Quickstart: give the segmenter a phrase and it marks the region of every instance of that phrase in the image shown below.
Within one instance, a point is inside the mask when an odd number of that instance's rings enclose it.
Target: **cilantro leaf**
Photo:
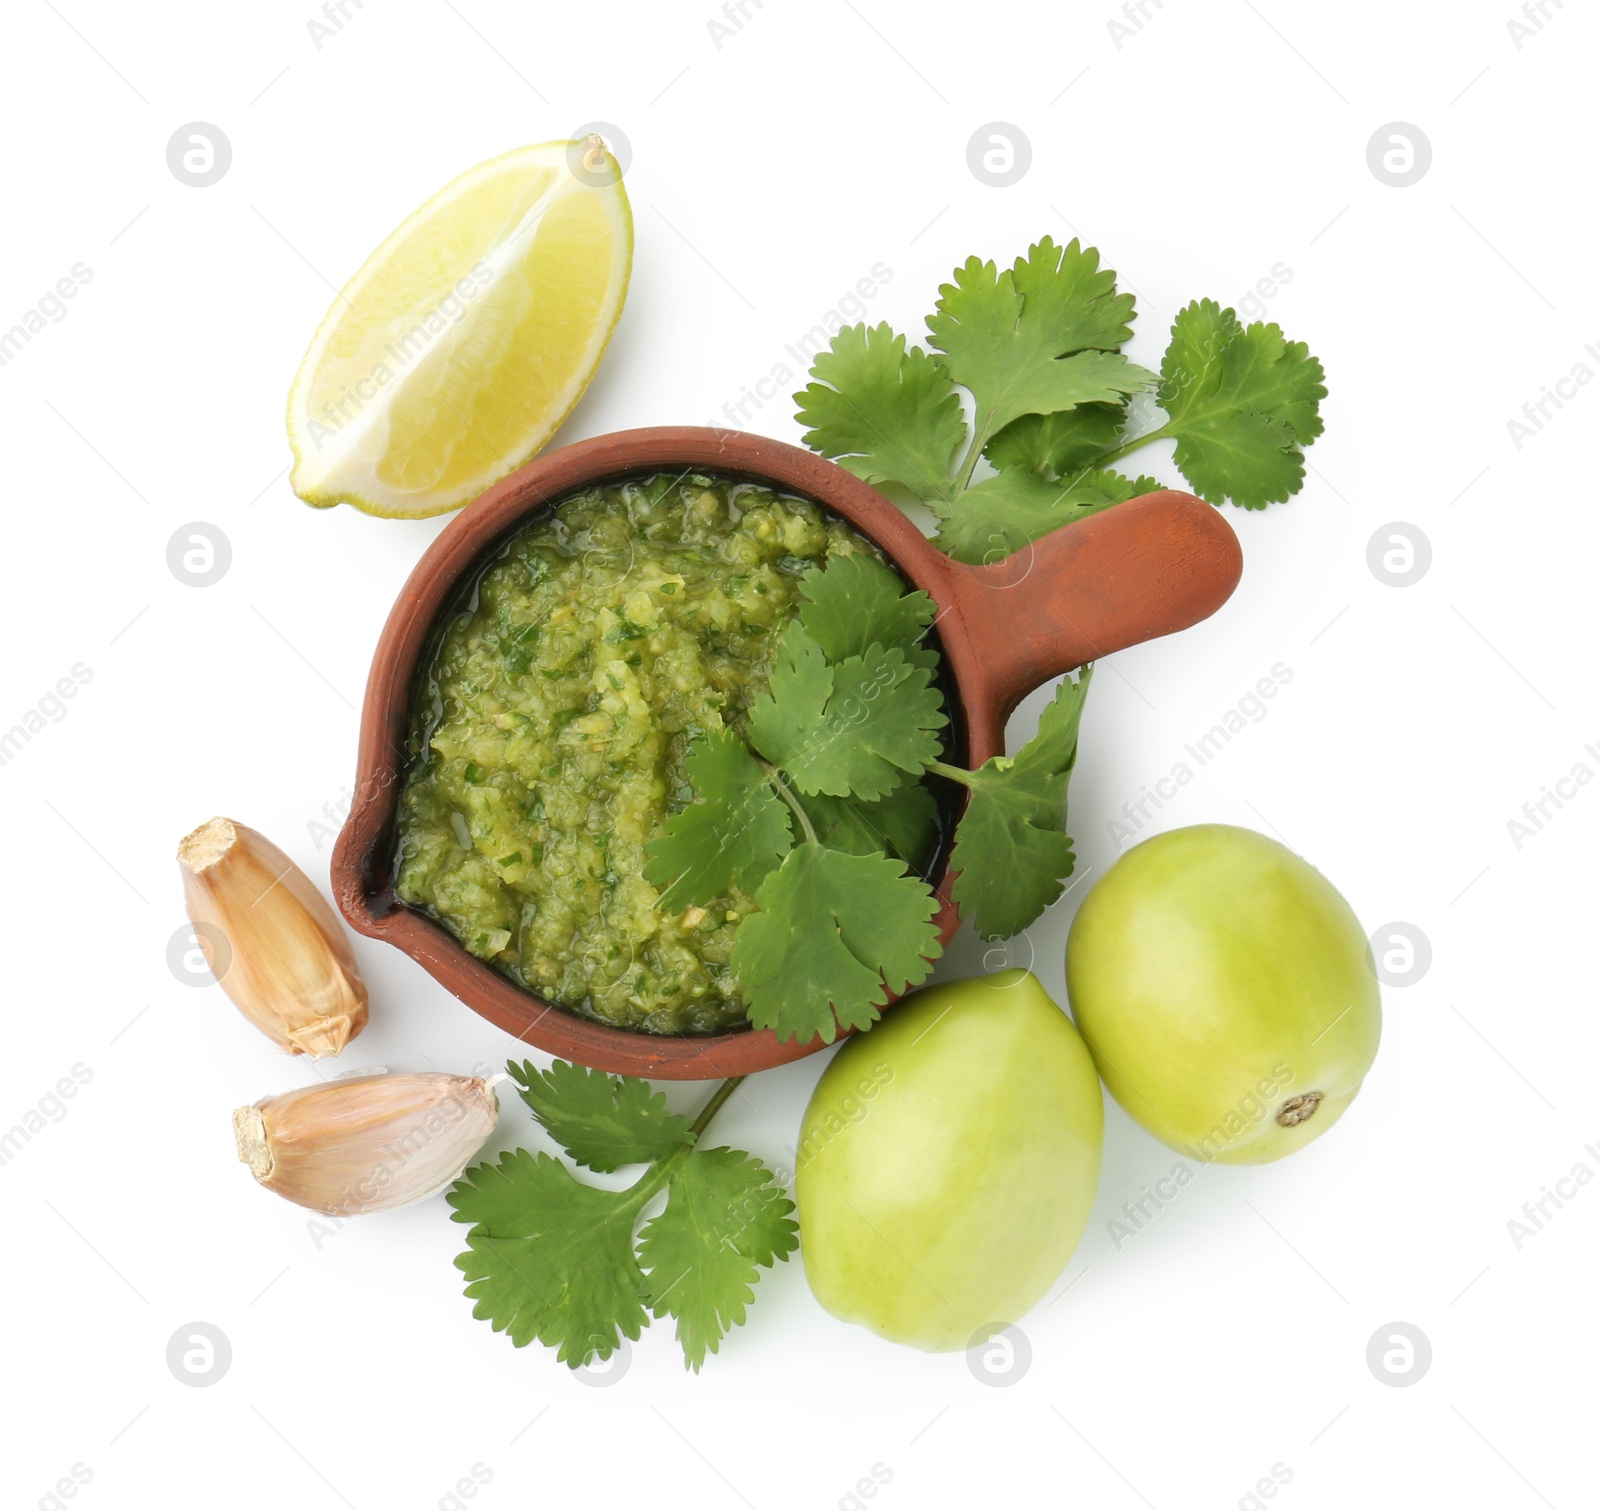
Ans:
[[[759,700],[752,712],[751,733],[763,755],[784,769],[802,794],[854,795],[869,801],[882,797],[899,785],[905,772],[919,774],[940,754],[938,731],[948,722],[928,667],[910,665],[902,651],[873,643],[863,655],[853,656],[827,670],[833,686],[820,715],[812,698],[787,704],[780,695],[771,702],[772,713]]]
[[[646,1321],[644,1280],[634,1255],[633,1231],[643,1201],[635,1191],[611,1192],[584,1185],[555,1157],[516,1149],[466,1172],[447,1195],[456,1221],[472,1224],[466,1251],[454,1261],[467,1278],[466,1295],[475,1300],[473,1316],[508,1334],[517,1348],[535,1339],[557,1350],[560,1361],[576,1368],[592,1357],[608,1358],[624,1337],[637,1340]]]
[[[1104,338],[1109,320],[1095,317],[1091,307],[1099,297],[1073,273],[1052,275],[1047,268],[1054,247],[1047,240],[1034,247],[1027,262],[1019,261],[1029,293],[1019,289],[1014,270],[997,271],[994,263],[972,257],[954,273],[954,283],[941,285],[936,311],[928,320],[932,346],[943,352],[950,375],[974,394],[982,440],[1023,414],[1063,411],[1085,402],[1111,402],[1150,386],[1156,377],[1114,351],[1086,347]],[[1065,277],[1062,287],[1051,282],[1052,277]]]
[[[809,386],[795,396],[799,421],[809,428],[803,442],[870,483],[899,482],[921,498],[942,496],[949,488],[951,462],[967,433],[960,402],[944,364],[883,324],[871,327],[862,324],[844,327],[814,360]]]
[[[1100,268],[1098,249],[1082,247],[1078,238],[1059,249],[1048,235],[1030,248],[1025,258],[1018,258],[1011,269],[1014,286],[1024,300],[1027,317],[1047,330],[1058,354],[1093,349],[1115,352],[1131,338],[1135,299],[1131,293],[1118,294],[1115,271]]]
[[[1318,404],[1326,395],[1321,364],[1303,343],[1287,341],[1277,324],[1241,325],[1234,311],[1200,299],[1181,310],[1174,323],[1157,397],[1170,419],[1158,434],[1176,437],[1175,462],[1191,485],[1214,503],[1226,499],[1252,510],[1285,500],[1301,488],[1304,478],[1303,446],[1322,433]]]
[[[652,1091],[647,1081],[613,1077],[604,1072],[556,1060],[543,1072],[529,1062],[507,1064],[508,1074],[519,1087],[519,1094],[540,1122],[575,1161],[599,1172],[612,1172],[627,1165],[652,1162],[693,1143],[688,1120],[669,1111],[664,1096]]]
[[[877,802],[819,794],[804,796],[799,799],[823,846],[857,855],[887,854],[904,860],[913,872],[922,873],[931,857],[938,835],[937,805],[931,791],[921,781],[905,782]]]
[[[891,993],[899,993],[924,979],[942,948],[932,920],[939,906],[930,889],[899,862],[882,855],[857,856],[809,843],[798,845],[763,884],[756,899],[761,911],[745,919],[735,937],[730,962],[738,975],[753,1024],[775,1030],[780,1038],[806,1041],[818,1036],[831,1044],[840,1028],[868,1028]]]
[[[645,1270],[647,1299],[655,1317],[672,1316],[688,1367],[697,1372],[730,1329],[743,1323],[761,1267],[768,1267],[797,1248],[797,1225],[789,1215],[795,1208],[760,1161],[726,1147],[699,1151],[672,1169],[667,1208],[646,1223],[639,1237],[639,1259]]]
[[[660,833],[648,842],[644,879],[661,888],[660,905],[670,912],[692,903],[706,903],[726,894],[732,882],[752,893],[793,844],[787,808],[771,788],[761,767],[738,736],[725,730],[711,730],[698,737],[685,763],[697,800],[667,819]]]
[[[1064,831],[1067,791],[1076,755],[1079,723],[1092,672],[1087,667],[1077,680],[1065,679],[1041,715],[1038,733],[1013,758],[995,757],[967,776],[970,800],[958,827],[950,866],[958,873],[952,894],[963,915],[971,920],[981,938],[1007,938],[1023,930],[1062,894],[1062,880],[1071,874],[1075,861],[1071,841]]]
[[[982,453],[997,470],[1026,469],[1050,480],[1068,477],[1091,466],[1099,457],[1117,447],[1127,420],[1126,404],[1090,403],[1062,412],[1045,415],[1022,415],[994,436]]]
[[[1050,482],[1032,471],[1009,467],[973,486],[945,509],[935,543],[957,561],[974,564],[997,561],[1064,525],[1161,487],[1155,479],[1143,476],[1131,479],[1114,471],[1084,471],[1068,479]]]
[[[784,752],[799,749],[822,722],[828,699],[833,689],[834,675],[820,646],[810,638],[803,623],[798,619],[791,621],[776,640],[776,660],[765,691],[753,698],[748,719],[751,743],[772,762],[784,764]]]
[[[695,1142],[732,1086],[724,1085],[693,1123],[666,1110],[665,1100],[643,1081],[614,1077],[556,1060],[548,1071],[507,1065],[536,1115],[576,1158],[601,1171],[644,1162],[646,1170],[630,1188],[618,1191],[587,1186],[556,1158],[519,1149],[469,1169],[447,1193],[453,1220],[470,1225],[466,1250],[454,1262],[466,1277],[475,1317],[508,1334],[518,1348],[538,1338],[572,1368],[612,1354],[624,1338],[638,1339],[651,1314],[674,1316],[687,1367],[697,1371],[730,1328],[743,1322],[760,1270],[788,1256],[797,1245],[792,1203],[758,1159],[726,1148],[700,1149]],[[643,1211],[664,1188],[667,1206],[635,1236]]]
[[[927,640],[936,605],[924,591],[910,591],[891,568],[865,552],[831,558],[824,569],[808,572],[800,581],[800,622],[830,662],[837,663],[865,653],[873,644],[900,649],[913,665],[936,666],[938,657]]]

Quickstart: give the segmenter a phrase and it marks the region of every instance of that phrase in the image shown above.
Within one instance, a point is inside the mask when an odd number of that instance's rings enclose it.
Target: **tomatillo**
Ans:
[[[1271,1162],[1302,1147],[1332,1127],[1356,1095],[1377,1051],[1381,1025],[1380,993],[1365,933],[1346,900],[1315,868],[1272,839],[1241,827],[1202,824],[1165,833],[1133,847],[1091,888],[1074,921],[1067,946],[1067,983],[1073,1014],[1110,1092],[1133,1119],[1167,1145],[1198,1160],[1243,1164]]]
[[[846,1041],[821,1077],[803,1118],[796,1187],[805,1269],[813,1292],[826,1311],[897,1341],[933,1351],[967,1349],[980,1329],[1016,1322],[1044,1295],[1075,1249],[1094,1204],[1101,1159],[1104,1102],[1092,1060],[1072,1023],[1027,971],[1007,970],[988,977],[931,986],[906,997],[872,1031]]]

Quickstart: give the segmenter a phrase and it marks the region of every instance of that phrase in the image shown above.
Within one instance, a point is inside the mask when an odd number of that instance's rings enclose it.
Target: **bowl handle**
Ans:
[[[1089,660],[1186,628],[1212,615],[1232,594],[1243,568],[1238,539],[1221,512],[1190,494],[1169,490],[1148,494],[1060,528],[996,563],[956,567],[952,575],[956,608],[979,660],[995,714],[1003,721],[1030,691]]]

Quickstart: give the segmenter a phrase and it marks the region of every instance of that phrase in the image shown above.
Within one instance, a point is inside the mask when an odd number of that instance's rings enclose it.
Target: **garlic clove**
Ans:
[[[200,826],[182,840],[178,852],[189,919],[196,925],[195,936],[223,990],[255,1026],[290,1053],[336,1057],[368,1022],[368,994],[344,927],[322,895],[301,869],[262,834],[220,816]]]
[[[313,1085],[266,1098],[232,1114],[238,1154],[259,1183],[296,1204],[334,1217],[388,1210],[431,1197],[456,1180],[494,1132],[498,1114],[497,1096],[485,1079],[438,1072],[362,1076]]]

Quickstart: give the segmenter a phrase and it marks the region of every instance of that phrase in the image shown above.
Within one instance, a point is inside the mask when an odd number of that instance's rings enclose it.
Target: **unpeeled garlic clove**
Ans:
[[[178,851],[188,913],[208,963],[227,995],[252,1023],[290,1053],[335,1057],[368,1022],[368,994],[348,938],[336,914],[304,872],[265,837],[246,826],[218,816],[183,838]],[[219,945],[211,930],[219,930],[227,946]]]
[[[297,1204],[334,1217],[389,1210],[435,1195],[457,1179],[494,1131],[498,1113],[497,1095],[484,1079],[437,1072],[364,1076],[318,1084],[269,1097],[232,1114],[238,1154],[260,1184]]]

